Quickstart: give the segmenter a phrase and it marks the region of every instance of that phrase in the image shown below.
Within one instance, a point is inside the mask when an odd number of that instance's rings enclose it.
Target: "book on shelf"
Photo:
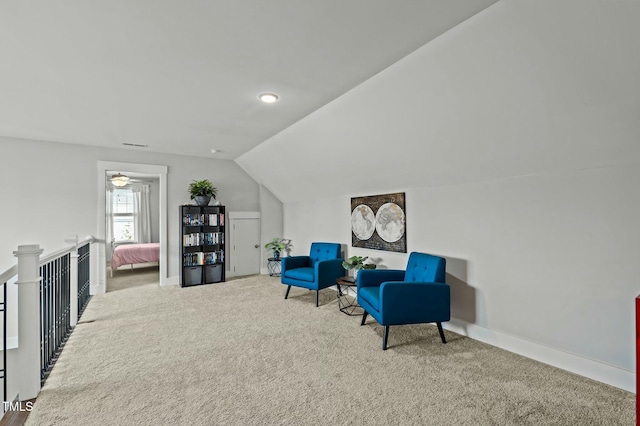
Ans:
[[[208,252],[204,253],[204,264],[212,264],[219,263],[224,261],[224,251],[222,250],[217,250],[219,251]]]
[[[205,253],[201,252],[197,252],[195,253],[187,253],[183,255],[183,266],[195,266],[204,265],[205,263]]]
[[[189,234],[184,234],[183,237],[183,246],[198,246],[203,244],[204,236],[204,234],[198,233],[191,233]]]
[[[214,213],[210,213],[212,214],[205,214],[204,217],[203,225],[208,226],[218,226],[218,214]]]
[[[188,226],[198,226],[202,225],[203,219],[203,214],[198,214],[188,213],[183,215],[183,225]]]
[[[223,244],[224,242],[224,233],[222,232],[211,232],[209,233],[203,233],[203,241],[204,245],[212,245]]]

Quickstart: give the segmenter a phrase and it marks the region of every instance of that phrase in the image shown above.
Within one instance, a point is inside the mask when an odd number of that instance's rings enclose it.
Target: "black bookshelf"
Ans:
[[[181,251],[180,283],[182,287],[221,282],[225,282],[225,206],[207,206],[203,207],[191,205],[182,205],[180,209],[181,233],[180,237]]]

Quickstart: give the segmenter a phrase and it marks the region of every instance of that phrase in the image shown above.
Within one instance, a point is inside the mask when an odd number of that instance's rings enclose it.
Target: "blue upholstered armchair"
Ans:
[[[397,325],[436,322],[442,342],[446,342],[441,322],[450,320],[450,288],[445,282],[445,266],[446,262],[444,258],[422,253],[414,252],[410,254],[406,270],[361,270],[358,275],[357,282],[357,294],[358,302],[365,312],[362,319],[361,326],[365,324],[366,319],[369,314],[377,320],[380,325],[384,326],[382,349],[386,350],[390,325]]]
[[[316,291],[316,308],[319,304],[319,290],[335,285],[337,278],[344,276],[345,272],[342,266],[341,247],[339,243],[312,242],[309,256],[291,256],[282,258],[281,282],[287,286],[285,297],[287,300],[291,286],[301,287]]]

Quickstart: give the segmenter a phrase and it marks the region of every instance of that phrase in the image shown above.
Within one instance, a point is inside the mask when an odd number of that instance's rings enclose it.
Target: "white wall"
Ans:
[[[259,190],[260,198],[261,228],[261,273],[265,274],[268,273],[268,258],[272,256],[272,253],[264,248],[265,243],[272,241],[275,238],[288,238],[283,233],[283,205],[268,189],[261,185]]]
[[[640,172],[640,2],[612,2],[565,0],[520,1],[502,0],[236,160],[240,165],[284,202],[285,234],[296,241],[299,252],[314,239],[350,243],[350,197],[406,191],[408,249],[447,256],[454,317],[466,324],[501,338],[524,342],[557,355],[571,354],[574,364],[584,360],[606,370],[604,381],[633,391],[634,373],[634,298],[640,291],[638,280],[640,194],[636,188]],[[350,248],[349,253],[379,257],[386,267],[404,267],[406,255]],[[268,165],[274,162],[287,165],[278,171]]]
[[[0,150],[2,161],[0,169],[0,180],[5,183],[1,191],[2,207],[0,211],[0,272],[16,263],[12,253],[18,245],[39,243],[46,253],[56,250],[64,246],[64,238],[68,235],[78,234],[81,238],[87,235],[96,235],[98,226],[97,161],[108,161],[160,165],[168,165],[167,185],[168,207],[168,272],[170,277],[178,277],[179,251],[177,240],[179,233],[179,220],[178,205],[189,203],[188,185],[192,180],[209,178],[219,190],[217,198],[230,210],[247,211],[258,211],[258,185],[232,161],[174,155],[159,154],[134,150],[98,148],[78,145],[0,138]]]

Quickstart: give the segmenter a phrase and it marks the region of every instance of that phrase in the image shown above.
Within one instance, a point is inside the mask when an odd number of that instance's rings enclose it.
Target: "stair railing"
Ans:
[[[92,292],[98,284],[92,265],[96,265],[91,256],[92,247],[105,242],[90,236],[80,241],[75,236],[64,240],[69,246],[41,258],[42,251],[39,245],[21,245],[13,254],[18,260],[17,264],[0,274],[0,319],[2,323],[2,364],[0,375],[3,385],[3,412],[13,405],[9,401],[24,401],[36,398],[40,390],[90,299]]]

